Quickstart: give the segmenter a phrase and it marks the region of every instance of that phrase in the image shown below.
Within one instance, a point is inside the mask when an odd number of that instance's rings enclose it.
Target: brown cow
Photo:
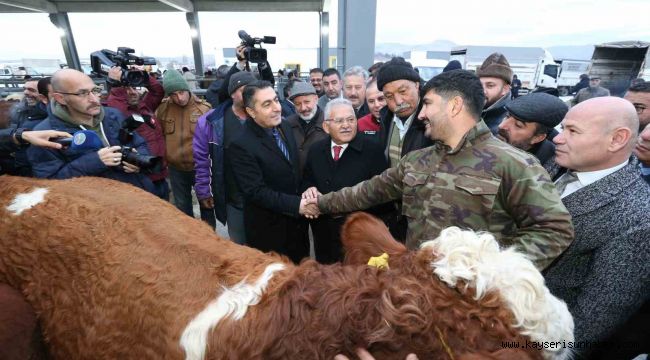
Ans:
[[[347,264],[321,265],[309,259],[297,266],[278,254],[265,254],[220,238],[203,222],[183,216],[172,205],[125,183],[89,177],[66,180],[42,180],[0,176],[0,281],[21,290],[38,315],[53,359],[331,359],[338,353],[351,355],[356,347],[365,347],[379,359],[403,359],[410,352],[422,359],[539,358],[568,358],[568,349],[504,349],[502,342],[573,341],[573,321],[564,303],[551,296],[531,262],[513,250],[500,251],[492,235],[447,228],[438,239],[425,243],[418,252],[410,252],[392,239],[382,223],[364,213],[354,214],[343,228]],[[389,254],[388,268],[367,266],[368,258],[385,252]]]

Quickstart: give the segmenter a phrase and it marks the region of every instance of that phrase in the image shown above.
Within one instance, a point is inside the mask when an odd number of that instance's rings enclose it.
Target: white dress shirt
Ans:
[[[411,124],[414,118],[415,118],[416,112],[415,112],[409,116],[405,122],[401,122],[403,121],[396,115],[394,116],[393,121],[398,129],[399,131],[400,140],[404,140],[403,139]]]
[[[332,159],[334,159],[335,154],[334,150],[334,146],[341,146],[341,149],[339,155],[339,159],[341,158],[345,150],[348,146],[349,145],[348,143],[344,144],[337,144],[333,141],[331,141],[331,151]]]
[[[578,179],[578,181],[572,182],[566,185],[565,191],[561,194],[561,198],[564,198],[569,195],[613,173],[627,165],[630,162],[627,160],[620,164],[606,169],[594,171],[586,172],[574,172]],[[561,179],[567,174],[563,174],[561,177],[556,180],[556,184]]]

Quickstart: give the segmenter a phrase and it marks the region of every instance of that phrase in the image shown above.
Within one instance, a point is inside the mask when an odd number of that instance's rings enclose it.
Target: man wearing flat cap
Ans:
[[[568,106],[557,97],[544,93],[533,93],[517,98],[505,106],[507,112],[505,118],[498,127],[498,137],[511,145],[534,155],[543,166],[553,158],[555,150],[555,146],[549,137],[549,133],[562,121],[568,110]]]
[[[231,142],[239,136],[243,130],[247,116],[242,95],[245,86],[256,80],[250,72],[242,71],[233,74],[229,79],[228,88],[230,99],[222,103],[215,109],[207,113],[199,119],[194,135],[193,146],[196,176],[195,191],[202,208],[214,209],[214,216],[222,223],[227,225],[230,239],[242,245],[246,242],[243,217],[243,197],[237,185],[229,165],[228,148]]]
[[[506,114],[505,106],[511,101],[511,85],[513,76],[513,72],[506,57],[500,53],[493,53],[484,60],[483,64],[475,72],[480,79],[485,93],[486,100],[481,117],[494,135],[497,134],[499,124],[502,122]]]
[[[323,128],[323,122],[324,118],[322,109],[317,105],[318,101],[318,97],[315,87],[309,83],[303,82],[295,82],[289,90],[289,100],[295,105],[296,113],[287,117],[286,120],[291,127],[298,149],[300,161],[300,173],[302,174],[310,147],[316,142],[329,137]]]

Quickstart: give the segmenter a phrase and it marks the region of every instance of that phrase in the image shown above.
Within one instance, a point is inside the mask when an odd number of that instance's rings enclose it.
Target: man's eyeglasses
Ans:
[[[336,125],[341,125],[344,123],[350,124],[354,124],[357,120],[355,117],[351,117],[349,118],[341,118],[327,119],[324,121],[328,121],[333,123]]]
[[[56,92],[62,94],[66,95],[70,95],[82,97],[86,97],[92,93],[92,94],[96,96],[100,96],[102,92],[102,88],[100,87],[94,87],[93,89],[89,90],[84,89],[79,91],[75,93],[60,92]]]

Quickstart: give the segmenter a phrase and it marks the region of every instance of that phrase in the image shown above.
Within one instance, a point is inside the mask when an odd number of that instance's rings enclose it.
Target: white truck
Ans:
[[[559,65],[558,90],[560,96],[566,96],[570,94],[571,90],[580,80],[580,75],[584,74],[588,74],[590,68],[591,62],[590,60],[560,59],[561,60],[555,60]]]
[[[637,78],[642,78],[647,81],[650,81],[650,43],[639,41],[622,41],[620,42],[613,42],[596,45],[592,56],[591,65],[589,72],[590,77],[597,76],[601,78],[601,86],[609,89],[611,94],[615,96],[623,96],[631,81]]]
[[[522,87],[518,94],[523,95],[531,91],[542,88],[551,89],[556,89],[558,85],[557,81],[559,65],[553,60],[552,55],[545,49],[538,47],[510,47],[488,46],[461,46],[452,48],[451,53],[450,60],[458,60],[464,69],[474,71],[478,68],[489,55],[495,52],[498,52],[504,55],[508,61],[514,73],[522,83]]]
[[[421,78],[426,81],[441,73],[444,68],[448,63],[449,59],[449,55],[447,52],[439,51],[408,51],[403,54],[404,59],[411,63],[415,69],[417,68]]]

